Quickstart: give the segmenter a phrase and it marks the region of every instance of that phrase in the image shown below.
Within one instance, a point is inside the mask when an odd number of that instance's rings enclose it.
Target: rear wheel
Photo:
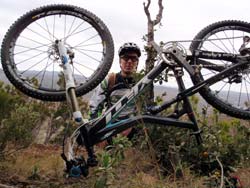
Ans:
[[[10,28],[6,34],[3,41],[1,50],[2,66],[5,73],[12,84],[24,93],[32,97],[43,100],[52,101],[62,101],[66,99],[65,90],[65,86],[61,63],[60,59],[54,45],[57,40],[62,40],[66,46],[67,50],[72,52],[74,57],[71,64],[76,86],[76,95],[80,96],[88,92],[98,85],[104,78],[107,74],[113,61],[114,51],[113,39],[107,27],[98,17],[86,10],[81,8],[69,5],[50,5],[35,9],[27,13],[17,20]]]
[[[205,100],[214,107],[222,112],[234,117],[245,119],[250,119],[250,68],[239,71],[235,74],[225,78],[211,86],[203,88],[200,93]],[[243,42],[243,36],[250,36],[250,24],[245,22],[239,21],[230,21],[223,21],[212,24],[208,26],[198,33],[191,44],[190,49],[194,54],[194,50],[203,50],[217,52],[225,52],[235,54],[239,54],[239,50]],[[200,65],[202,67],[200,72],[197,77],[196,75],[193,79],[194,85],[218,73],[222,70],[230,66],[234,63],[229,61],[208,59],[194,58],[193,64]]]

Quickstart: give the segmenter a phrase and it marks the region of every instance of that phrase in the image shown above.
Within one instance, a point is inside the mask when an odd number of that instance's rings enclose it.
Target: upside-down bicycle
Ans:
[[[83,158],[79,158],[75,148],[85,147],[90,158],[94,156],[92,146],[117,134],[141,122],[159,124],[163,126],[173,126],[191,129],[199,145],[202,141],[201,132],[198,126],[188,97],[198,92],[207,102],[220,111],[231,116],[244,119],[250,119],[250,98],[249,93],[250,87],[250,52],[248,45],[250,38],[250,24],[245,22],[232,20],[222,21],[209,25],[198,33],[192,41],[189,51],[185,49],[179,41],[168,42],[160,45],[154,42],[152,44],[158,53],[156,66],[149,72],[126,94],[100,117],[84,123],[77,101],[77,97],[85,94],[95,88],[106,76],[112,64],[114,53],[114,46],[112,37],[106,25],[94,14],[82,8],[69,5],[48,5],[33,10],[23,15],[10,27],[3,40],[1,51],[2,65],[4,72],[13,85],[27,95],[34,98],[47,101],[63,101],[67,99],[72,109],[74,120],[80,124],[71,136],[67,155],[63,155],[69,174],[80,174],[87,175],[88,165]],[[147,111],[143,114],[117,122],[113,121],[126,106],[131,102],[163,71],[170,72],[174,74],[179,91],[174,98],[166,100],[160,105],[147,107]],[[194,85],[186,89],[183,79],[184,69],[188,73]],[[175,109],[173,113],[167,116],[160,116],[159,113],[175,104]],[[184,121],[180,119],[183,115],[187,115],[190,120]],[[61,85],[63,77],[66,83]]]

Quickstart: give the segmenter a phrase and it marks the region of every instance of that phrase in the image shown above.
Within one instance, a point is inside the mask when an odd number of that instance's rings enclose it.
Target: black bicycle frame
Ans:
[[[184,57],[182,52],[176,48],[170,51],[160,54],[164,56],[163,60],[148,73],[126,94],[100,117],[80,127],[80,132],[87,149],[88,148],[129,128],[139,123],[148,123],[159,124],[165,126],[172,126],[191,129],[196,137],[197,143],[201,145],[202,139],[200,134],[201,132],[199,128],[191,105],[188,97],[196,93],[201,89],[207,86],[209,86],[223,79],[236,70],[240,69],[249,63],[250,57],[237,56],[233,54],[208,52],[204,51],[196,51],[193,56]],[[142,93],[142,90],[146,88],[161,72],[168,67],[174,71],[179,90],[179,94],[171,100],[166,102],[159,106],[153,106],[148,109],[148,114],[140,115],[113,123],[112,122],[127,105],[134,100],[136,96]],[[217,59],[221,60],[222,59],[234,62],[234,65],[227,68],[221,69],[221,72],[187,89],[185,87],[182,77],[183,72],[182,67],[188,72],[193,80],[199,74],[196,69],[199,67],[190,65],[187,59],[193,60],[197,58]],[[175,103],[177,104],[183,100],[183,108],[168,116],[164,117],[154,115],[169,107]],[[181,121],[177,119],[186,113],[190,121]],[[168,54],[170,60],[166,59],[166,54]]]

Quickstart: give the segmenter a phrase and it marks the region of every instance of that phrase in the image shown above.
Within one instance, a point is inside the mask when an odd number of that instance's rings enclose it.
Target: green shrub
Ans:
[[[11,111],[10,116],[9,118],[2,121],[0,129],[0,153],[4,151],[8,145],[10,145],[18,148],[19,147],[27,147],[32,141],[32,131],[35,126],[40,119],[40,116],[38,112],[34,112],[32,106],[24,105],[20,105],[22,106],[16,106],[16,108]]]

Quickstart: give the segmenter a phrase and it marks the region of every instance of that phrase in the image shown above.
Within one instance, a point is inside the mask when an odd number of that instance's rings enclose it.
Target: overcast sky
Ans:
[[[147,20],[143,8],[143,2],[147,0],[0,0],[0,42],[1,42],[5,33],[10,25],[19,17],[23,14],[32,9],[44,5],[55,3],[61,3],[77,5],[90,11],[103,20],[110,30],[112,34],[115,44],[116,56],[115,61],[117,61],[117,50],[121,44],[127,41],[135,41],[142,49],[145,42],[141,39],[147,30]],[[163,0],[164,10],[161,27],[156,27],[155,39],[157,42],[162,41],[166,42],[172,40],[187,40],[191,39],[204,27],[216,21],[236,19],[250,22],[250,11],[249,0],[167,0]],[[155,14],[158,12],[157,0],[152,0],[151,10],[152,18],[155,18]],[[141,62],[139,67],[143,67],[143,62]],[[113,66],[113,70],[117,69],[117,66]],[[143,55],[142,60],[146,57]]]

